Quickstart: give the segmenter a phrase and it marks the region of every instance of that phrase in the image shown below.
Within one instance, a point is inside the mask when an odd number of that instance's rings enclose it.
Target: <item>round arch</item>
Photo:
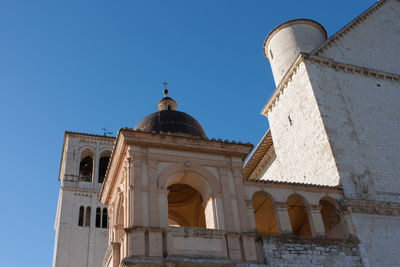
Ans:
[[[166,190],[168,186],[177,183],[183,183],[189,185],[198,191],[202,195],[203,201],[207,201],[211,195],[219,195],[221,192],[221,188],[219,183],[217,179],[210,171],[203,167],[196,165],[190,164],[178,163],[169,166],[161,172],[158,178],[158,188]]]

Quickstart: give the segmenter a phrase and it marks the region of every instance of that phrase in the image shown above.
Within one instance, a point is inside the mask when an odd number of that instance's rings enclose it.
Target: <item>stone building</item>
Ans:
[[[255,148],[251,144],[209,139],[199,123],[186,113],[177,111],[177,103],[166,94],[157,105],[158,111],[146,117],[134,128],[121,128],[116,138],[66,132],[60,168],[61,188],[56,220],[56,242],[53,266],[291,266],[400,266],[400,164],[400,0],[381,0],[329,38],[321,25],[314,21],[303,19],[283,23],[269,33],[264,43],[264,55],[270,63],[277,88],[262,110],[262,114],[268,117],[270,127]],[[103,223],[108,229],[108,241],[103,228]],[[105,176],[102,162],[108,166]]]

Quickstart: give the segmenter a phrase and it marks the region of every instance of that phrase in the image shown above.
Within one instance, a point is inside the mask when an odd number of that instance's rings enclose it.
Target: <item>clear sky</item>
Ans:
[[[2,255],[1,266],[51,266],[54,241],[54,222],[60,183],[57,179],[64,130],[98,134],[102,134],[102,127],[107,128],[116,134],[120,127],[133,127],[146,115],[156,111],[156,104],[162,96],[162,82],[167,79],[171,97],[177,101],[179,110],[186,112],[198,120],[208,136],[252,143],[256,145],[268,128],[267,118],[258,114],[275,88],[270,68],[262,53],[262,44],[269,31],[282,22],[297,18],[311,18],[321,23],[331,35],[377,1],[371,0],[339,0],[333,1],[311,0],[302,1],[296,0],[266,1],[256,0],[169,1],[165,0],[128,0],[110,1],[98,0],[47,0],[0,0],[0,139],[2,151],[0,155],[0,178],[1,228],[0,249]]]

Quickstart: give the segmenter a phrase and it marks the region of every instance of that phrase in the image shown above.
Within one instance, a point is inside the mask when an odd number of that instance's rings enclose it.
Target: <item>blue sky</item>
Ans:
[[[104,126],[116,134],[120,127],[134,127],[140,119],[156,110],[156,104],[162,96],[162,81],[169,81],[170,96],[177,101],[179,110],[189,113],[201,123],[208,137],[213,137],[248,142],[256,144],[268,128],[268,122],[259,112],[275,88],[270,68],[262,53],[262,44],[269,31],[282,22],[297,18],[311,18],[321,23],[331,35],[376,2],[372,0],[336,1],[309,0],[305,1],[293,0],[270,1],[252,0],[177,1],[155,0],[86,1],[0,0],[0,141],[3,152],[0,156],[0,200],[2,204],[0,227],[3,231],[0,244],[0,250],[3,254],[1,266],[51,266],[54,241],[54,223],[59,187],[57,178],[64,130],[101,134]]]

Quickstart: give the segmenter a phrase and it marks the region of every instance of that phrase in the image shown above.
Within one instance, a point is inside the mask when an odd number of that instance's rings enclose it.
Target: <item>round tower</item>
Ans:
[[[323,26],[313,20],[303,19],[296,19],[284,23],[278,26],[271,31],[264,42],[263,49],[266,59],[270,62],[275,82],[277,86],[301,51],[302,52],[309,53],[323,43],[327,38],[327,34]]]

